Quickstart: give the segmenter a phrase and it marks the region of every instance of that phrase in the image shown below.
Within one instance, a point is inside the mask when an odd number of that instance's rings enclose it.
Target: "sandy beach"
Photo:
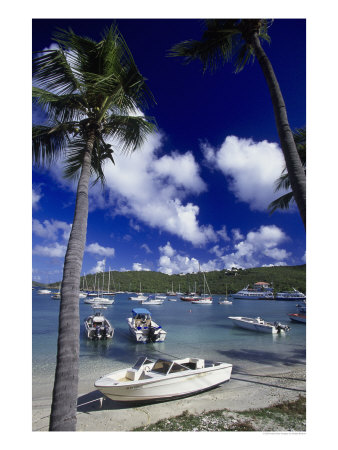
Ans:
[[[107,398],[103,398],[101,393],[93,387],[93,379],[80,380],[79,388],[77,431],[129,431],[137,427],[151,424],[163,419],[179,415],[185,411],[196,414],[206,411],[225,409],[232,411],[241,411],[265,407],[285,401],[294,400],[300,395],[306,396],[306,367],[304,363],[299,365],[263,366],[258,367],[253,365],[244,369],[234,367],[230,381],[214,389],[198,395],[182,399],[166,402],[134,407],[119,404]],[[40,385],[38,392],[33,393],[32,431],[48,431],[51,397],[51,384]]]

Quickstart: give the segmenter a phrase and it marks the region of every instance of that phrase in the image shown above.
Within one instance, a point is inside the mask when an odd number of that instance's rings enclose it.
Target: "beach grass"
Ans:
[[[266,408],[258,409],[254,409],[238,412],[229,411],[227,409],[205,412],[199,415],[195,415],[191,414],[187,411],[180,415],[172,418],[161,420],[148,426],[135,428],[131,431],[265,431],[263,432],[285,431],[306,432],[306,400],[304,396],[299,396],[297,400],[283,402]]]

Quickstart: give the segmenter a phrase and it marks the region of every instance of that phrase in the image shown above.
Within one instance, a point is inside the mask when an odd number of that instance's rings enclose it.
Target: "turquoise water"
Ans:
[[[176,302],[166,301],[161,305],[148,306],[153,318],[168,333],[165,342],[152,344],[137,344],[129,333],[126,319],[130,316],[132,308],[139,306],[139,302],[128,300],[128,294],[117,294],[113,305],[102,311],[115,329],[115,333],[112,340],[94,342],[87,339],[84,333],[83,321],[93,311],[90,305],[84,304],[81,298],[80,303],[81,330],[80,339],[80,373],[88,375],[95,366],[95,375],[106,373],[107,369],[112,370],[132,365],[140,355],[156,357],[182,357],[191,356],[232,363],[237,371],[266,366],[288,366],[305,363],[306,345],[306,325],[290,322],[287,313],[296,312],[296,302],[290,301],[234,300],[232,305],[218,305],[219,296],[213,296],[215,302],[211,305],[195,305],[178,299]],[[49,295],[39,295],[33,290],[32,307],[32,325],[33,385],[43,378],[49,380],[54,377],[56,354],[59,305],[60,301],[51,299]],[[246,330],[234,326],[227,317],[231,315],[253,317],[259,316],[268,321],[277,321],[288,324],[292,328],[287,334],[273,335]]]

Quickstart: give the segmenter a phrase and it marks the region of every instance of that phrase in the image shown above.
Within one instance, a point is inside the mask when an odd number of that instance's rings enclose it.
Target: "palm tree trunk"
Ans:
[[[81,270],[86,239],[88,211],[88,193],[91,163],[91,158],[95,135],[93,131],[88,134],[87,147],[85,153],[78,185],[74,218],[65,258],[61,291],[61,300],[60,304],[57,357],[49,431],[76,431],[76,419],[77,406],[78,384],[80,318],[79,317],[79,291]]]
[[[305,228],[306,228],[306,176],[296,147],[291,129],[288,121],[285,103],[276,77],[272,66],[262,47],[257,33],[255,33],[250,42],[254,49],[255,53],[268,85],[273,105],[274,113],[281,146],[284,156],[292,190]]]

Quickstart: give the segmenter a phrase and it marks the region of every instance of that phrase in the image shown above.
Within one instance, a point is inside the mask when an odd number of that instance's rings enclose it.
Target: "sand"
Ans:
[[[79,386],[77,431],[130,431],[135,428],[157,422],[158,420],[179,415],[186,410],[193,414],[198,414],[204,411],[223,409],[234,411],[240,411],[265,407],[285,401],[297,399],[299,395],[306,396],[306,369],[304,364],[294,366],[266,366],[258,368],[254,366],[245,370],[238,370],[234,367],[230,381],[210,391],[183,399],[166,402],[134,407],[119,404],[107,398],[103,398],[101,393],[93,388],[93,380],[81,380]],[[33,406],[32,427],[33,431],[48,431],[51,397],[51,384],[40,385],[38,394],[33,392]]]

